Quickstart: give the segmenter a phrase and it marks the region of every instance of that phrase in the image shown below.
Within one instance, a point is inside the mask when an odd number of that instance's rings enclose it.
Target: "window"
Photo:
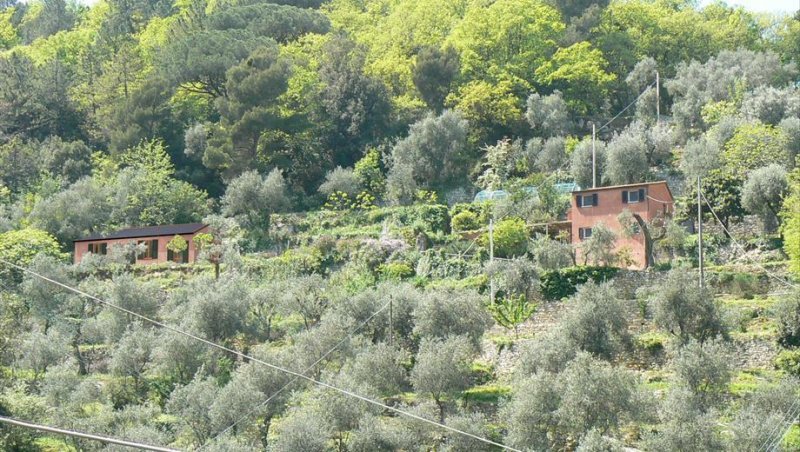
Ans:
[[[88,251],[92,253],[92,254],[101,255],[106,255],[107,253],[107,243],[89,243],[88,246]]]
[[[576,203],[577,207],[583,207],[598,206],[598,196],[595,192],[595,194],[580,195],[576,195]]]
[[[636,203],[643,202],[646,198],[646,190],[643,188],[631,191],[622,191],[622,203]]]
[[[145,250],[136,257],[143,260],[154,259],[158,259],[158,240],[147,240],[138,242],[140,245],[143,244],[146,246]]]
[[[592,228],[579,228],[579,236],[580,240],[584,240],[590,238],[592,235]]]
[[[188,263],[188,254],[189,256],[188,245],[186,249],[179,253],[176,253],[171,250],[167,249],[167,260],[178,263]]]

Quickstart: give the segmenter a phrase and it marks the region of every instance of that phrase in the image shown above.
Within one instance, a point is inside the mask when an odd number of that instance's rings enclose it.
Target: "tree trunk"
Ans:
[[[259,428],[260,440],[265,450],[269,450],[269,442],[268,438],[269,432],[271,425],[271,416],[267,415],[264,418],[264,419]]]
[[[639,214],[633,214],[633,216],[637,222],[644,236],[645,240],[645,270],[654,265],[653,246],[653,239],[648,227],[646,223]]]

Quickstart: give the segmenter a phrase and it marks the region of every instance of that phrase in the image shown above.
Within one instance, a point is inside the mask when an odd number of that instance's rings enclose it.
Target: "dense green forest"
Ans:
[[[0,0],[0,416],[184,450],[225,451],[472,451],[493,450],[622,451],[625,447],[649,451],[800,450],[800,428],[790,414],[800,407],[800,215],[800,17],[757,15],[719,2],[700,8],[694,0],[103,0],[89,6],[60,0]],[[661,222],[637,223],[629,213],[620,215],[621,233],[599,226],[578,246],[537,233],[537,225],[563,219],[571,200],[555,184],[592,185],[592,127],[600,186],[667,180],[676,198],[676,215]],[[117,247],[72,264],[73,239],[123,228],[196,222],[209,224],[197,264],[130,265],[138,246]],[[12,451],[132,450],[102,443],[0,425],[0,449]],[[614,249],[615,240],[644,229],[650,249],[648,271],[629,271],[630,257]],[[698,288],[697,178],[705,237],[706,285]],[[503,189],[509,195],[499,201],[472,202],[477,191]],[[90,294],[102,303],[46,281],[39,274]]]

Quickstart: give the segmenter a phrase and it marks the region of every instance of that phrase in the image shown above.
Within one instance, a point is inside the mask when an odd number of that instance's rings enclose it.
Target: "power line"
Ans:
[[[654,81],[643,90],[635,100],[630,103],[625,107],[614,117],[599,128],[597,130],[599,131],[605,128],[622,115],[626,111],[632,106],[638,102],[657,82]]]
[[[744,253],[739,258],[743,257],[746,252],[745,248],[737,241],[719,217],[702,191],[699,191],[700,195],[703,199],[711,212],[715,218],[734,244]],[[753,261],[753,263],[759,267],[770,277],[793,289],[797,289],[798,286],[774,274],[761,264],[759,262]]]
[[[352,392],[315,379],[298,372],[281,367],[203,338],[191,333],[150,318],[130,310],[106,301],[79,289],[70,286],[13,263],[0,259],[1,263],[37,277],[101,304],[120,311],[177,334],[183,335],[211,347],[231,354],[245,360],[250,360],[275,370],[280,371],[362,401],[413,419],[456,433],[472,438],[481,442],[517,452],[522,451],[496,442],[417,415]]]
[[[180,452],[175,449],[149,445],[108,437],[101,436],[80,432],[58,428],[46,426],[18,420],[7,417],[0,416],[0,422],[9,424],[24,428],[33,429],[45,432],[59,434],[74,437],[83,438],[110,444],[125,446],[143,450],[159,452]]]
[[[248,418],[254,413],[266,405],[300,378],[296,376],[285,384],[265,400],[232,423],[232,424],[216,435],[196,450],[198,452],[204,449],[217,439],[232,429],[241,422]],[[352,337],[357,332],[371,321],[375,317],[392,303],[391,299],[371,315],[364,321],[351,331],[340,341],[313,363],[301,372],[304,374],[311,370]]]

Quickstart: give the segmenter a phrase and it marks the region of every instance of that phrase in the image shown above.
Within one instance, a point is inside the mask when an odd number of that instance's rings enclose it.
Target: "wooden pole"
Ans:
[[[597,138],[597,130],[593,122],[592,124],[592,188],[597,188],[597,156],[594,143]]]
[[[698,253],[699,275],[699,286],[702,290],[704,286],[704,264],[703,241],[703,235],[702,204],[701,179],[699,175],[697,178],[697,200],[698,208],[697,212],[698,230]]]

